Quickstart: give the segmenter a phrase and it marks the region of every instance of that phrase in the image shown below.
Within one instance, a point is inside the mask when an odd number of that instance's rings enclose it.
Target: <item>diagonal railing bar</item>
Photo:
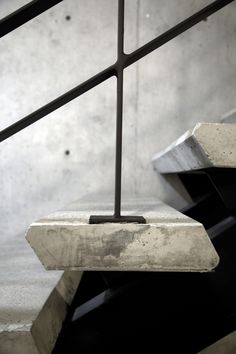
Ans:
[[[212,3],[193,15],[178,24],[159,36],[149,42],[131,53],[126,55],[125,63],[125,67],[127,67],[149,54],[156,49],[160,47],[200,22],[235,0],[217,0]]]
[[[37,110],[1,131],[0,132],[0,142],[1,142],[37,121],[57,109],[89,90],[111,77],[115,75],[117,76],[118,70],[118,65],[126,68],[164,44],[173,39],[183,32],[192,27],[207,17],[235,0],[217,0],[207,6],[195,14],[175,26],[156,38],[129,54],[123,54],[122,61],[118,62],[84,82]]]
[[[115,172],[115,187],[114,216],[100,216],[96,215],[90,217],[90,223],[119,222],[132,222],[145,223],[145,219],[140,216],[121,216],[121,191],[122,169],[122,133],[123,111],[123,73],[124,69],[176,37],[219,10],[235,0],[217,0],[212,3],[188,18],[146,44],[129,54],[124,53],[124,0],[118,0],[118,29],[117,52],[117,59],[116,63],[67,92],[24,118],[9,126],[0,132],[0,142],[6,139],[30,125],[74,99],[96,86],[113,76],[117,76],[117,101],[116,124],[116,149]],[[0,37],[4,30],[4,20],[5,22],[5,31],[9,30],[5,34],[18,27],[25,22],[54,5],[63,0],[50,0],[47,2],[43,0],[35,0],[24,7],[0,21]],[[28,13],[30,6],[32,6],[32,14]]]
[[[63,0],[34,0],[20,8],[14,12],[10,14],[4,18],[0,20],[0,38],[19,27],[30,20],[44,12],[50,8],[63,1]]]
[[[54,100],[37,110],[1,131],[0,132],[0,142],[1,142],[32,124],[39,120],[45,116],[59,108],[68,103],[79,96],[88,91],[92,88],[100,84],[111,77],[115,75],[115,70],[114,66],[111,66],[106,69],[98,74],[92,77]]]
[[[1,142],[25,128],[30,125],[79,96],[111,77],[117,74],[119,70],[118,66],[121,67],[126,68],[164,44],[173,39],[180,34],[185,31],[228,4],[236,0],[217,0],[215,1],[187,19],[183,21],[164,33],[128,55],[123,53],[122,60],[118,61],[113,65],[72,89],[39,109],[32,113],[6,128],[0,131],[0,142]],[[54,2],[59,0],[53,0]]]

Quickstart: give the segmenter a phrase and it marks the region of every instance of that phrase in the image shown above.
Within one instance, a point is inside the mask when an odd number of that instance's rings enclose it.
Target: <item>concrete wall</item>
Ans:
[[[123,194],[156,196],[179,207],[183,203],[153,170],[150,162],[153,155],[199,121],[218,121],[225,112],[235,107],[236,67],[236,2],[227,7],[139,62],[125,71]],[[0,149],[0,217],[1,237],[9,237],[24,230],[34,220],[88,193],[99,193],[113,194],[114,182],[115,79],[113,78],[1,144]],[[116,55],[116,28],[117,0],[67,0],[0,40],[0,106],[1,110],[0,129],[21,118],[114,62]],[[126,0],[126,10],[125,49],[130,52],[210,2],[203,0],[180,0],[176,1],[154,0]],[[0,0],[0,18],[29,0]]]

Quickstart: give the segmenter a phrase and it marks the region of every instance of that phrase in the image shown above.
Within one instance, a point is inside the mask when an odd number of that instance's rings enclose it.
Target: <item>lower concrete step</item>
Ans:
[[[109,201],[97,202],[79,202],[75,203],[63,211],[57,212],[32,224],[27,232],[27,239],[35,252],[46,269],[75,270],[148,271],[176,271],[205,272],[213,270],[218,265],[218,256],[203,226],[199,223],[157,200],[139,200],[126,201],[123,205],[123,215],[142,215],[146,220],[146,224],[111,223],[101,224],[89,224],[89,215],[111,215],[113,206]]]
[[[197,354],[235,354],[236,352],[236,331],[235,331],[231,333],[218,341],[210,346],[206,348]]]
[[[23,237],[20,237],[0,243],[0,354],[47,354],[51,353],[67,313],[67,309],[72,300],[80,281],[81,276],[81,272],[46,272]]]

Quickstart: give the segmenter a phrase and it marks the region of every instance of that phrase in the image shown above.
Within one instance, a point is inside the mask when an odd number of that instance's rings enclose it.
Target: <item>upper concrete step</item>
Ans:
[[[84,203],[79,202],[72,205],[64,211],[57,212],[32,224],[27,234],[28,241],[46,269],[83,270],[147,271],[190,271],[203,272],[210,271],[218,265],[218,257],[205,230],[202,225],[159,201],[153,200],[139,200],[128,201],[123,204],[123,215],[142,215],[146,220],[146,224],[127,224],[123,223],[89,224],[89,215],[112,215],[113,203],[105,202]]]
[[[1,242],[0,247],[0,354],[48,354],[52,352],[55,342],[60,331],[67,312],[67,307],[71,302],[80,280],[81,276],[81,272],[46,272],[33,252],[23,237]]]
[[[194,170],[213,167],[228,168],[236,168],[236,124],[210,123],[198,123],[193,129],[188,131],[166,149],[158,154],[153,158],[153,162],[155,169],[162,173],[171,173]]]

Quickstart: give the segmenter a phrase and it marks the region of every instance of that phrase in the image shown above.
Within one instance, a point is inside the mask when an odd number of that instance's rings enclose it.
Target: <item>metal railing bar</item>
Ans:
[[[211,15],[227,5],[235,0],[217,0],[212,3],[193,15],[178,24],[159,36],[149,42],[131,53],[125,55],[125,61],[124,66],[127,67],[131,65],[153,51],[176,37]]]
[[[89,90],[94,87],[105,81],[116,74],[116,70],[114,64],[106,69],[77,86],[44,106],[23,118],[15,123],[0,131],[0,142],[1,142],[13,135],[32,124],[39,120],[50,113],[61,107]]]
[[[115,186],[114,207],[114,211],[113,215],[91,215],[89,219],[89,224],[97,224],[109,222],[110,223],[118,223],[122,222],[127,223],[138,223],[145,224],[146,220],[141,216],[121,216],[121,196],[122,174],[122,147],[123,113],[123,82],[124,62],[125,58],[124,49],[124,0],[118,0],[118,27],[117,31],[118,35],[117,38],[117,60],[114,66],[115,74],[117,78],[117,99],[116,122],[116,145],[115,168]]]
[[[122,143],[123,109],[123,74],[124,42],[124,0],[119,0],[118,7],[118,26],[117,49],[117,61],[116,65],[117,75],[117,99],[116,122],[116,148],[115,171],[115,184],[114,213],[114,217],[119,218],[121,214],[121,192],[122,170]]]
[[[113,76],[117,76],[117,101],[116,124],[116,149],[115,172],[115,185],[114,216],[95,215],[90,217],[90,223],[117,222],[131,222],[146,223],[145,218],[138,216],[121,216],[121,193],[122,171],[122,136],[123,114],[123,73],[124,69],[176,37],[201,21],[235,0],[217,0],[212,3],[201,10],[141,47],[129,54],[124,54],[124,0],[119,0],[118,13],[117,59],[116,63],[57,98],[24,118],[9,126],[0,132],[0,142],[6,139],[30,125],[69,102]],[[0,37],[21,25],[62,0],[50,0],[47,2],[43,0],[35,0],[19,10],[0,21]]]
[[[129,54],[122,54],[117,62],[101,72],[54,100],[29,115],[6,128],[0,132],[0,142],[1,142],[47,115],[77,97],[106,80],[115,74],[118,78],[119,71],[131,65],[148,54],[177,36],[217,11],[235,0],[217,0],[212,3],[198,12],[148,43]],[[47,5],[55,3],[63,0],[48,0]],[[42,0],[35,0],[24,7],[26,7],[33,3],[42,2]],[[18,13],[22,8],[17,11]]]
[[[63,1],[63,0],[34,0],[12,13],[0,20],[0,38],[19,27],[30,20],[44,12],[50,8]]]

